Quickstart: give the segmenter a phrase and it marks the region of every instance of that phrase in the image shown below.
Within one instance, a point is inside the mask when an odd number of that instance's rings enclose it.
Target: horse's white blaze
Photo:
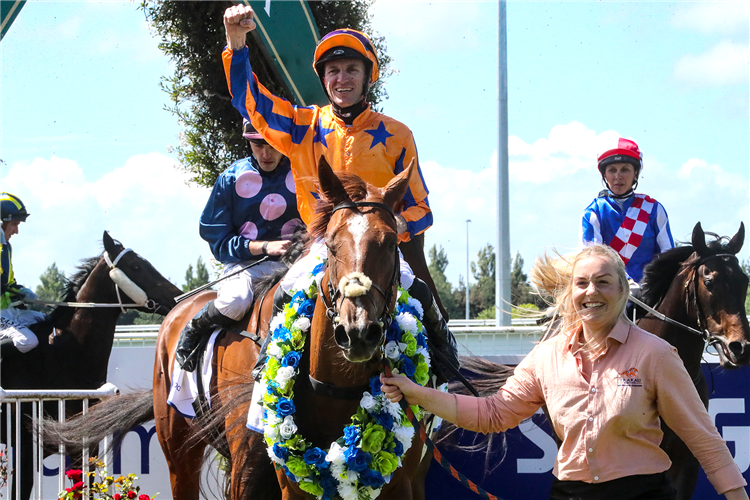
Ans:
[[[364,236],[370,228],[367,219],[362,214],[351,217],[347,221],[347,225],[353,240],[355,248],[356,262],[355,261],[356,268],[360,268],[360,261],[362,253],[361,250],[361,243]]]

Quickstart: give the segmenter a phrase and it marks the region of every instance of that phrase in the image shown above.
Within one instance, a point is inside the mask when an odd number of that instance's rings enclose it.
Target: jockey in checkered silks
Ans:
[[[658,254],[674,247],[673,239],[667,214],[663,206],[656,200],[646,195],[635,192],[640,174],[643,170],[642,154],[637,144],[632,140],[621,138],[598,157],[598,169],[605,187],[583,212],[580,238],[583,245],[594,243],[604,243],[616,250],[624,262],[631,287],[631,292],[638,296],[638,283],[642,279],[644,267]]]
[[[12,249],[9,241],[11,237],[19,232],[20,223],[25,221],[29,215],[23,202],[16,196],[2,191],[0,195],[0,218],[2,222],[2,230],[0,236],[0,358],[4,359],[24,353],[29,351],[38,345],[38,337],[30,328],[38,332],[50,329],[48,318],[42,313],[26,309],[23,305],[17,307],[13,304],[23,299],[37,299],[36,293],[27,288],[22,286],[16,282],[12,264]]]

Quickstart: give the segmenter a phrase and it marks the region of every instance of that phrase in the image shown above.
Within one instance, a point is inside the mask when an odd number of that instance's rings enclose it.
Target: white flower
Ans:
[[[345,448],[341,447],[338,443],[333,442],[326,457],[326,460],[334,465],[340,465],[345,463],[344,454]]]
[[[284,440],[290,439],[297,431],[297,427],[294,421],[292,416],[285,417],[283,423],[279,427],[279,432]]]
[[[276,358],[280,358],[282,353],[281,349],[277,342],[271,342],[268,347],[267,351],[268,355],[273,357]]]
[[[330,467],[332,474],[335,478],[340,478],[344,475],[346,466],[345,467],[345,463],[331,463]]]
[[[394,341],[391,341],[386,344],[385,349],[385,356],[389,359],[393,361],[397,361],[400,357],[401,350],[398,343]]]
[[[412,307],[417,311],[417,315],[420,319],[424,317],[424,311],[421,302],[420,302],[412,297],[410,297],[407,301],[407,305]]]
[[[414,436],[414,428],[411,426],[402,426],[394,425],[393,431],[395,436],[403,446],[405,452],[411,445],[411,443]]]
[[[368,494],[370,499],[374,499],[378,497],[380,493],[380,488],[376,489],[374,489],[370,487],[365,487],[360,491],[364,491],[367,495]]]
[[[344,479],[345,481],[353,483],[357,482],[359,478],[359,473],[353,470],[347,470]]]
[[[341,482],[338,486],[338,491],[343,500],[358,500],[359,497],[357,489],[355,485],[351,483]]]
[[[268,425],[276,426],[282,422],[282,419],[272,412],[267,412],[266,421]]]
[[[385,411],[396,419],[396,421],[400,421],[402,415],[402,411],[400,406],[398,403],[394,403],[387,400],[384,404]]]
[[[264,428],[264,436],[270,440],[275,441],[278,439],[278,431],[276,427],[277,426],[265,425]]]
[[[267,447],[267,452],[272,461],[273,461],[279,464],[284,465],[285,461],[281,458],[276,455],[273,451],[273,447]]]
[[[360,402],[360,406],[367,411],[370,412],[377,407],[377,402],[373,396],[369,392],[365,392]]]
[[[276,328],[283,324],[284,319],[283,314],[284,313],[280,313],[273,317],[269,325],[269,332],[272,332],[276,330]]]
[[[300,317],[292,324],[293,328],[297,328],[301,331],[303,332],[307,332],[310,328],[311,323],[309,318],[304,317]]]
[[[401,328],[401,329],[414,335],[418,334],[417,327],[417,322],[413,315],[405,313],[399,313],[395,318]]]
[[[416,352],[423,355],[426,363],[429,366],[431,366],[431,358],[428,350],[423,347],[419,347]]]
[[[291,380],[294,376],[295,369],[289,365],[285,367],[280,367],[277,371],[276,375],[275,380],[281,387],[285,387],[286,383]]]

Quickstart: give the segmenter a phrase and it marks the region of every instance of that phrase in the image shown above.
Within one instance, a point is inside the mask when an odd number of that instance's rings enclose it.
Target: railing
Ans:
[[[32,409],[33,446],[31,450],[21,450],[21,446],[5,446],[6,453],[8,477],[6,485],[0,491],[5,490],[4,498],[11,498],[12,486],[16,485],[15,500],[21,500],[21,465],[22,453],[33,453],[34,475],[34,487],[31,498],[43,499],[44,444],[42,438],[44,402],[54,401],[58,402],[58,421],[64,421],[67,400],[83,400],[83,413],[88,412],[89,400],[119,394],[119,389],[109,382],[96,390],[64,390],[58,391],[36,390],[25,391],[0,389],[0,410],[5,413],[6,432],[4,438],[5,443],[21,443],[21,426],[26,424],[21,421],[22,412],[18,410],[21,403],[31,403]],[[58,451],[60,455],[60,465],[57,491],[45,498],[57,498],[57,493],[65,489],[65,450],[62,445]],[[88,450],[84,450],[83,459],[84,475],[88,470]],[[108,448],[110,437],[104,440],[104,449]],[[108,455],[103,460],[109,471]]]

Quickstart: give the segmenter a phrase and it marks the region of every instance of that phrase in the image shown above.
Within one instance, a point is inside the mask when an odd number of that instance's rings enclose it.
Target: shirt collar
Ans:
[[[631,324],[623,318],[621,316],[607,337],[606,344],[609,344],[610,339],[623,344],[627,341],[630,331]],[[579,348],[578,340],[582,327],[580,327],[567,339],[566,350],[574,355],[578,352]],[[608,347],[607,345],[602,353],[603,354],[607,352]]]

